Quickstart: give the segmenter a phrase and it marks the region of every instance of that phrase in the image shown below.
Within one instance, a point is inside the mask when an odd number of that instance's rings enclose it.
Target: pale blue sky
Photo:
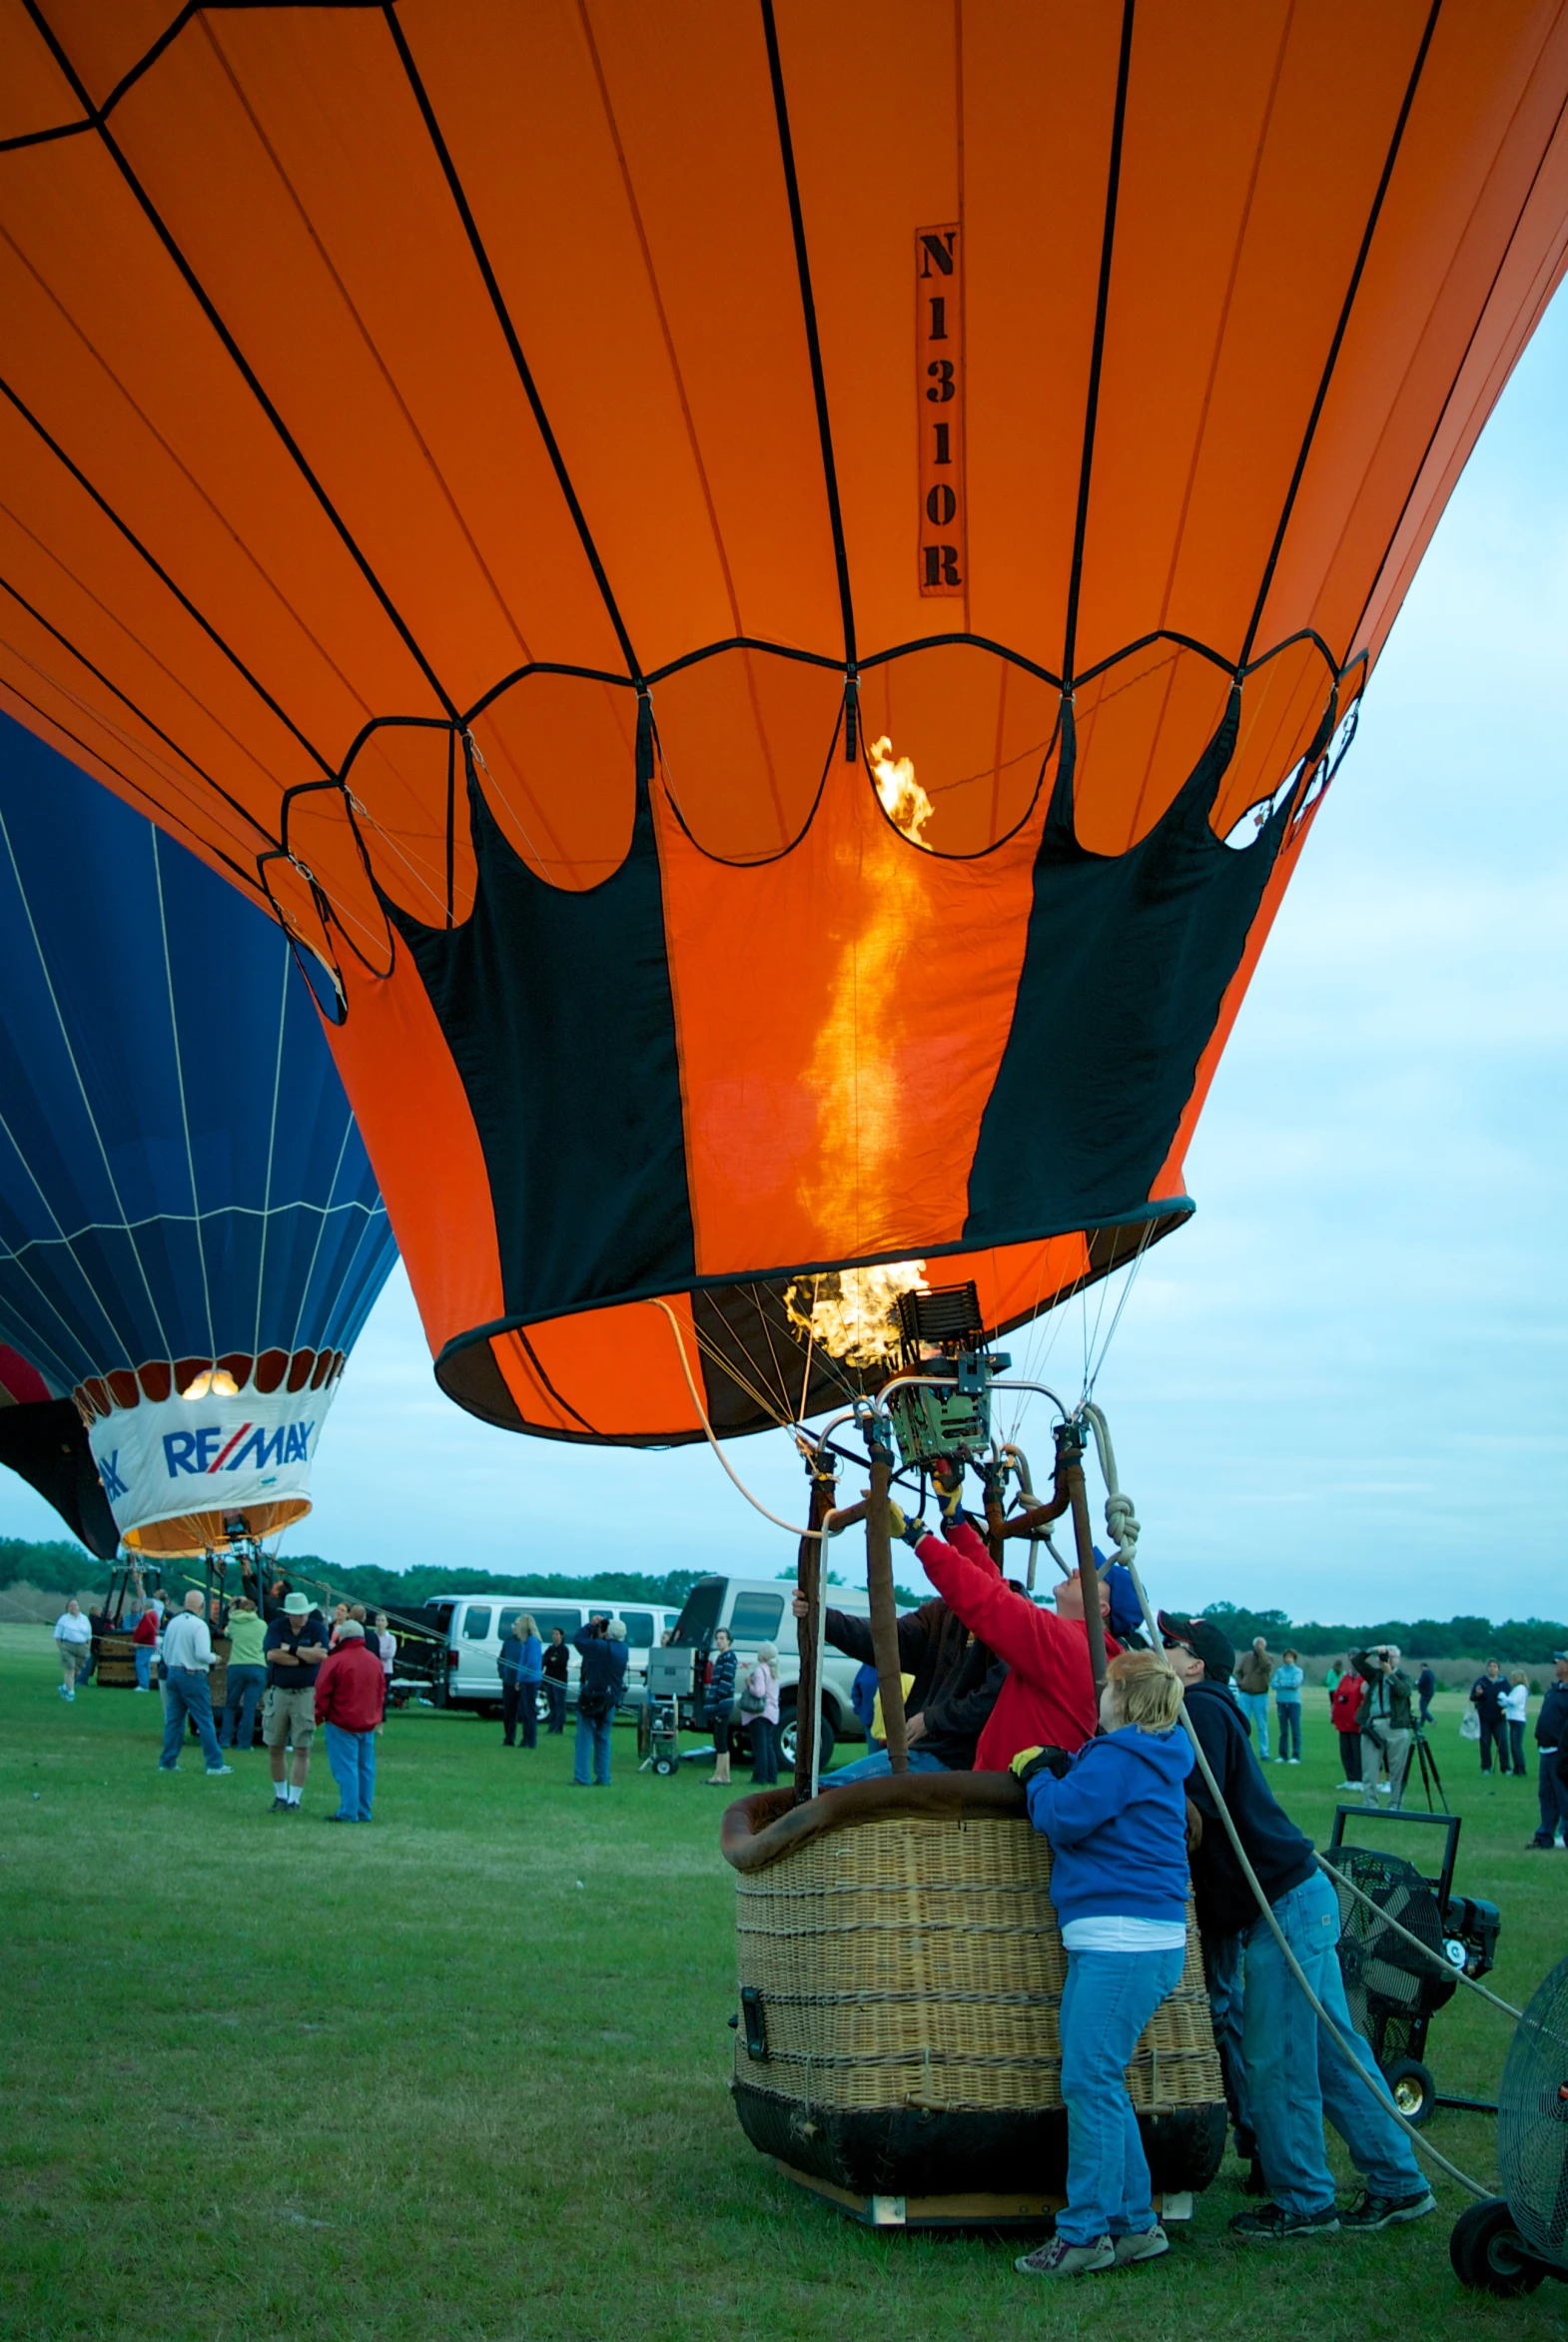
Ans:
[[[1099,1379],[1127,1486],[1138,1500],[1151,1593],[1164,1604],[1239,1599],[1321,1619],[1421,1614],[1568,1615],[1564,1570],[1568,1244],[1561,1204],[1568,1096],[1568,307],[1560,300],[1526,356],[1452,500],[1369,691],[1359,735],[1307,848],[1231,1041],[1187,1165],[1197,1216],[1145,1262]],[[777,1572],[794,1545],[747,1510],[705,1449],[658,1455],[581,1452],[487,1429],[437,1392],[406,1284],[398,1270],[360,1340],[316,1466],[317,1513],[287,1542],[349,1562],[569,1570],[687,1566]],[[799,1518],[802,1480],[782,1434],[731,1444],[731,1461],[774,1509]],[[1078,1306],[1052,1320],[1049,1377],[1073,1394],[1083,1374],[1084,1317]],[[0,1474],[0,1534],[55,1535],[54,1516],[13,1477]],[[1049,1455],[1046,1422],[1024,1420],[1024,1445]],[[861,1577],[862,1555],[846,1537],[834,1565]]]

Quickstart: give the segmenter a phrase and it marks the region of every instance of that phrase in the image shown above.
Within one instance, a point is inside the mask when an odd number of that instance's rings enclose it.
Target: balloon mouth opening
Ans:
[[[538,1308],[472,1327],[447,1339],[433,1361],[434,1378],[447,1397],[482,1420],[515,1432],[595,1446],[668,1447],[704,1439],[682,1377],[671,1327],[651,1301],[664,1298],[677,1312],[688,1357],[701,1376],[710,1420],[719,1437],[738,1437],[807,1421],[881,1388],[901,1345],[895,1318],[882,1330],[872,1295],[891,1313],[900,1293],[939,1283],[978,1279],[985,1338],[992,1341],[1088,1289],[1183,1223],[1195,1206],[1179,1191],[1088,1229],[1012,1238],[978,1252],[961,1244],[925,1246],[921,1258],[769,1270],[608,1297],[571,1312]],[[848,1315],[878,1353],[863,1363],[837,1356],[803,1324],[802,1292],[843,1298],[846,1285],[853,1297]]]
[[[238,1542],[251,1542],[276,1533],[306,1518],[312,1509],[310,1497],[295,1496],[268,1502],[247,1504],[242,1520],[230,1509],[188,1511],[155,1521],[145,1521],[122,1531],[122,1542],[129,1550],[151,1558],[170,1559],[230,1550]]]

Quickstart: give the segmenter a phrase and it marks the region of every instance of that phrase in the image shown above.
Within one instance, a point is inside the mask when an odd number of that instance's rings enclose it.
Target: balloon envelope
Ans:
[[[988,1326],[1026,1319],[1176,1225],[1189,1210],[1181,1162],[1225,1038],[1374,660],[1459,468],[1561,271],[1568,209],[1568,21],[1536,0],[1192,0],[1190,5],[683,0],[210,10],[176,23],[43,3],[0,31],[10,145],[0,157],[0,292],[10,322],[0,678],[20,714],[266,897],[337,974],[346,1019],[335,1046],[392,1212],[442,1383],[481,1415],[566,1438],[682,1439],[698,1429],[663,1299],[721,1431],[812,1412],[876,1367],[830,1318],[844,1267],[976,1284]]]
[[[135,1548],[168,1554],[278,1529],[308,1512],[310,1465],[349,1350],[395,1257],[387,1216],[312,1002],[277,928],[198,861],[16,724],[0,716],[0,1333],[41,1380],[25,1397],[75,1400],[119,1533]],[[12,1411],[0,1409],[0,1456]]]

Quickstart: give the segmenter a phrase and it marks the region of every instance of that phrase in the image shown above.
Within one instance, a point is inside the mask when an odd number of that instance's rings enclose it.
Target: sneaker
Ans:
[[[356,1821],[356,1817],[344,1815],[340,1813],[334,1813],[324,1818],[328,1824],[352,1824]]]
[[[1389,1796],[1391,1793],[1391,1786],[1387,1783],[1380,1783],[1378,1786],[1377,1794],[1381,1796]]]
[[[280,1795],[275,1796],[270,1810],[275,1813],[286,1812],[293,1810],[288,1799]]]
[[[1092,2244],[1075,2246],[1062,2236],[1055,2236],[1045,2245],[1029,2255],[1016,2258],[1015,2270],[1028,2276],[1061,2278],[1082,2275],[1116,2267],[1118,2255],[1110,2235],[1105,2235]]]
[[[161,1774],[174,1774],[180,1772],[181,1768],[178,1764],[171,1766],[166,1766],[160,1763],[157,1769]]]
[[[1275,2244],[1337,2234],[1340,2224],[1337,2209],[1333,2204],[1315,2213],[1291,2213],[1270,2200],[1254,2211],[1243,2212],[1233,2216],[1229,2224],[1231,2234],[1248,2243]]]
[[[205,1768],[207,1777],[214,1778],[232,1776],[234,1768],[226,1763],[215,1768],[210,1766]]]
[[[1162,2256],[1170,2250],[1170,2240],[1163,2226],[1158,2222],[1148,2230],[1121,2235],[1114,2240],[1115,2259],[1119,2267]]]
[[[1346,2231],[1366,2233],[1378,2231],[1392,2225],[1416,2220],[1437,2209],[1435,2197],[1429,2189],[1423,2187],[1412,2193],[1398,2197],[1381,2196],[1369,2190],[1363,2190],[1352,2205],[1340,2215],[1340,2224]]]

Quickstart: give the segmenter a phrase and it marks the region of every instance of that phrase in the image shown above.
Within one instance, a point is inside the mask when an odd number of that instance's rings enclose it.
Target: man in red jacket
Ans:
[[[379,1653],[368,1649],[360,1622],[348,1618],[337,1627],[337,1644],[319,1671],[315,1687],[316,1723],[325,1726],[328,1760],[340,1793],[340,1810],[326,1819],[336,1823],[371,1823],[376,1770],[376,1740],[384,1717],[386,1679]]]
[[[1046,1745],[1075,1751],[1096,1735],[1098,1715],[1080,1582],[1076,1574],[1057,1589],[1055,1616],[1007,1584],[980,1535],[960,1511],[946,1524],[946,1541],[905,1519],[898,1506],[892,1506],[894,1531],[913,1546],[931,1582],[960,1621],[1010,1669],[975,1750],[975,1771],[1005,1771],[1019,1750]],[[1100,1582],[1101,1615],[1109,1613],[1110,1588]],[[1117,1655],[1122,1646],[1107,1634],[1107,1657]]]
[[[1331,1695],[1330,1704],[1331,1723],[1339,1738],[1344,1777],[1338,1786],[1342,1789],[1360,1787],[1362,1778],[1362,1755],[1358,1719],[1359,1708],[1365,1685],[1363,1677],[1351,1668],[1340,1676]]]

